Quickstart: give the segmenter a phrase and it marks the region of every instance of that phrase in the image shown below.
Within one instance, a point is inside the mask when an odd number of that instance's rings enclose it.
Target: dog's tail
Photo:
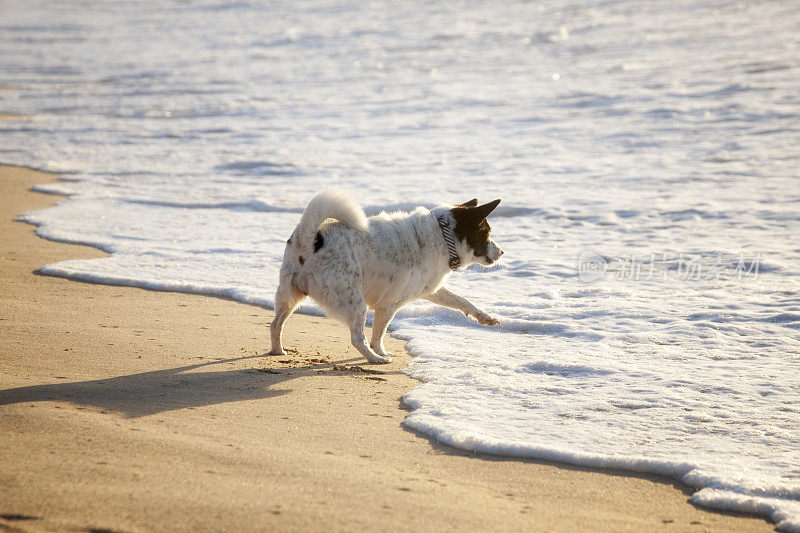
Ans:
[[[315,235],[320,225],[328,218],[334,219],[346,225],[356,229],[363,230],[367,229],[367,219],[363,211],[350,196],[341,191],[333,189],[324,191],[315,196],[309,203],[304,211],[295,233],[296,246],[299,248],[308,247],[314,242]]]

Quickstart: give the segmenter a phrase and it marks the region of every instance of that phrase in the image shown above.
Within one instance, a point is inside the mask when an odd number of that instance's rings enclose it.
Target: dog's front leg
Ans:
[[[436,304],[461,311],[467,316],[472,316],[483,325],[492,326],[498,325],[500,322],[475,306],[463,297],[457,295],[442,287],[436,292],[423,298]]]

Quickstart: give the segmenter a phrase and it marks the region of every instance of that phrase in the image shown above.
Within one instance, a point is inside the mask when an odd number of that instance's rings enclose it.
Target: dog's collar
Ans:
[[[436,217],[440,227],[449,252],[449,267],[454,271],[458,269],[461,263],[461,261],[456,251],[456,249],[454,237],[447,223],[441,215]]]

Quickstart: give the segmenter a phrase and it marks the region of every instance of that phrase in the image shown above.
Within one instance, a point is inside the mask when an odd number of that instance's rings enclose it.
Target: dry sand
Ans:
[[[60,198],[31,192],[29,187],[56,177],[16,167],[0,167],[1,231],[0,382],[0,530],[112,530],[116,531],[199,530],[600,530],[771,531],[771,526],[759,519],[706,511],[687,503],[688,488],[664,478],[470,454],[443,446],[400,425],[406,413],[399,397],[417,383],[400,372],[409,359],[401,342],[390,338],[387,347],[397,355],[391,366],[366,366],[350,346],[345,328],[330,320],[295,314],[287,323],[286,346],[297,350],[284,357],[267,357],[269,311],[221,299],[82,283],[35,274],[39,266],[69,258],[102,257],[103,253],[91,248],[49,242],[34,236],[33,227],[13,220],[18,213],[46,207]]]

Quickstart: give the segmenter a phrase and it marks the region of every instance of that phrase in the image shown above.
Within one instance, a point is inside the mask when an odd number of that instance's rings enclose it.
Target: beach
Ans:
[[[179,530],[414,530],[769,531],[773,528],[760,518],[708,511],[686,502],[693,491],[669,478],[475,454],[445,446],[400,425],[407,412],[400,397],[419,383],[401,373],[410,360],[401,341],[387,338],[387,348],[396,355],[390,366],[367,365],[350,345],[346,329],[331,319],[295,314],[284,329],[288,356],[267,356],[270,311],[224,299],[79,282],[36,274],[39,267],[65,259],[104,257],[100,250],[38,239],[32,226],[14,220],[19,213],[49,207],[61,197],[30,192],[33,185],[54,181],[57,176],[6,165],[0,169],[2,213],[0,376],[0,529],[12,531],[89,530],[134,531]]]

